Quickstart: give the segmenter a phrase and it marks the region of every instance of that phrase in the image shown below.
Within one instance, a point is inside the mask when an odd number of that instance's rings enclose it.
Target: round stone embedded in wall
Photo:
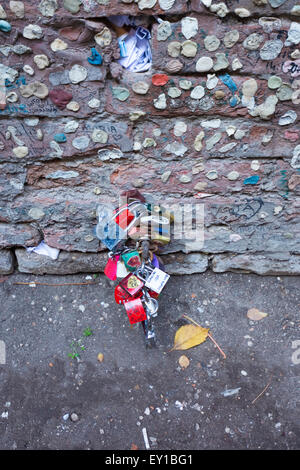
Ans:
[[[101,31],[94,36],[94,39],[97,44],[101,47],[104,47],[109,46],[112,40],[112,35],[110,30],[108,27],[104,27]]]
[[[23,32],[23,36],[27,39],[40,39],[43,37],[43,33],[42,28],[38,25],[32,24],[28,24],[30,25],[25,26]]]
[[[14,14],[17,18],[24,18],[25,10],[25,6],[23,2],[24,1],[15,0],[17,1],[11,0],[10,0],[9,5],[10,9]]]
[[[132,87],[133,91],[137,94],[143,95],[147,93],[149,89],[149,84],[143,81],[138,81],[134,83],[133,82]]]
[[[217,76],[214,74],[208,74],[207,77],[206,87],[210,90],[215,88],[217,85],[219,80]]]
[[[170,22],[166,21],[163,21],[158,25],[157,30],[157,40],[160,41],[164,41],[168,39],[168,37],[170,37],[172,33],[172,28]]]
[[[297,120],[297,114],[294,110],[290,110],[280,117],[278,124],[281,126],[292,124]]]
[[[175,87],[170,87],[168,90],[168,95],[172,98],[179,98],[177,97],[181,96],[182,92],[179,88]]]
[[[231,65],[233,71],[239,70],[239,69],[243,68],[243,65],[238,58],[234,58]]]
[[[79,123],[77,121],[71,120],[65,124],[64,131],[66,133],[75,133],[79,126]]]
[[[158,0],[159,2],[160,7],[164,10],[166,11],[171,9],[173,6],[175,2],[175,0]]]
[[[175,124],[174,129],[174,135],[178,136],[182,136],[187,130],[187,126],[185,122],[181,121],[177,121]]]
[[[157,0],[138,0],[138,6],[140,10],[149,9],[153,8],[157,2]]]
[[[80,6],[82,2],[82,0],[63,0],[63,5],[65,9],[72,13],[78,13],[80,9]]]
[[[66,106],[67,109],[71,111],[76,112],[80,109],[80,106],[78,102],[74,101],[70,101]]]
[[[232,181],[237,180],[239,177],[239,173],[236,171],[231,171],[231,172],[227,174],[227,178]]]
[[[120,101],[126,101],[128,98],[130,94],[129,90],[127,88],[123,87],[113,87],[112,89],[112,93],[115,98],[116,98]]]
[[[101,143],[103,144],[107,143],[108,139],[108,133],[100,129],[94,129],[91,137],[93,141],[93,142],[97,143]]]
[[[196,18],[192,17],[184,17],[181,21],[181,29],[183,36],[187,39],[189,39],[197,34],[198,30],[198,21]]]
[[[234,11],[235,14],[241,18],[246,18],[250,16],[251,15],[250,11],[245,8],[236,8]]]
[[[183,65],[179,60],[175,59],[168,61],[166,65],[166,70],[171,73],[175,73],[180,71],[183,67]]]
[[[207,172],[205,176],[210,180],[214,180],[218,178],[218,174],[216,170],[212,170],[208,172],[208,174]]]
[[[192,86],[192,82],[189,80],[185,79],[181,79],[180,81],[179,79],[179,87],[184,90],[189,90]]]
[[[77,137],[72,141],[72,143],[73,147],[77,149],[82,151],[86,149],[89,145],[90,139],[88,136],[83,136],[85,135]]]
[[[28,147],[24,146],[20,146],[13,148],[13,152],[17,158],[23,158],[28,155],[29,149],[28,151]]]
[[[99,108],[101,103],[99,99],[95,98],[93,98],[88,102],[88,106],[92,109],[96,109]]]
[[[243,42],[243,47],[249,50],[255,50],[259,49],[260,46],[264,39],[264,36],[260,34],[256,33],[251,33]]]
[[[168,53],[169,56],[175,58],[179,56],[181,51],[181,43],[177,41],[170,41],[172,42],[168,43],[167,49]]]
[[[223,42],[226,48],[230,48],[232,47],[238,42],[239,38],[239,32],[236,30],[231,30],[233,31],[229,31],[224,35]]]
[[[275,89],[279,88],[282,84],[282,79],[280,77],[273,75],[275,76],[271,76],[268,80],[268,87],[271,89]]]
[[[54,52],[64,50],[68,48],[68,44],[59,38],[56,38],[50,45],[51,50]]]
[[[276,95],[280,101],[285,101],[290,100],[292,99],[293,91],[292,87],[289,84],[283,83],[278,90],[276,94]]]
[[[49,60],[47,56],[43,54],[39,55],[34,56],[33,60],[39,69],[42,70],[49,66]]]
[[[213,60],[209,57],[204,57],[206,56],[199,58],[196,64],[196,71],[199,72],[206,72],[212,69],[213,65]]]
[[[260,56],[262,60],[273,60],[278,57],[283,47],[283,43],[281,40],[277,39],[278,40],[270,40],[266,42],[260,50]]]
[[[18,96],[15,92],[11,92],[6,94],[6,100],[9,102],[13,103],[18,101]]]
[[[190,95],[191,98],[193,99],[197,99],[197,100],[202,98],[205,94],[205,92],[204,88],[200,85],[197,85],[192,91]]]
[[[154,99],[153,103],[155,108],[160,109],[166,109],[167,106],[166,101],[166,97],[164,93],[162,94],[160,94],[157,99]]]
[[[216,58],[217,60],[213,68],[214,68],[215,71],[217,71],[225,69],[229,66],[229,63],[225,54],[223,53],[216,53]]]
[[[38,8],[42,15],[46,17],[50,17],[54,16],[55,12],[56,11],[58,7],[57,0],[42,0],[39,4]]]
[[[214,35],[207,35],[204,40],[204,44],[205,48],[209,51],[213,51],[217,50],[220,45],[220,40]]]
[[[78,64],[75,64],[71,69],[69,72],[69,76],[70,80],[74,85],[83,81],[87,78],[87,69],[84,67]]]
[[[28,74],[28,75],[33,76],[35,72],[34,73],[34,69],[30,66],[31,65],[25,64],[23,68],[23,71]]]
[[[37,207],[33,207],[28,211],[28,215],[33,218],[31,219],[37,220],[43,218],[45,214],[42,209],[41,209]]]
[[[280,19],[273,17],[260,17],[258,23],[259,21],[259,25],[263,28],[264,32],[269,33],[270,33],[274,30],[280,30],[282,24]]]
[[[195,57],[197,53],[197,43],[193,41],[189,40],[186,40],[182,45],[182,47],[181,54],[185,56],[186,57]]]

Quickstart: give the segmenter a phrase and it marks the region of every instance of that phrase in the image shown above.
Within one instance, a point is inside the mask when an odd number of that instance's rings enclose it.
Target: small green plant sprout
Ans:
[[[80,358],[80,353],[83,351],[85,351],[85,347],[82,341],[85,338],[83,337],[88,337],[92,335],[93,333],[90,327],[87,327],[83,332],[83,336],[77,341],[72,341],[72,343],[70,345],[71,351],[68,355],[70,358],[79,360]]]
[[[83,335],[86,337],[90,336],[92,335],[92,331],[90,327],[88,327],[83,331]]]
[[[80,340],[78,341],[72,341],[71,345],[70,343],[71,351],[67,356],[73,359],[77,358],[76,359],[78,360],[80,356],[79,351],[81,348]]]

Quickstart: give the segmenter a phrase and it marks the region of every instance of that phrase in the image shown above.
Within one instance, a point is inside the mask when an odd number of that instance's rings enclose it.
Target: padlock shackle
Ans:
[[[137,222],[140,218],[147,210],[146,204],[142,203],[138,201],[135,201],[131,203],[120,208],[115,212],[111,218],[108,223],[115,222],[115,220],[120,214],[126,210],[128,211],[129,209],[133,212],[135,217],[134,218],[125,229],[123,229],[125,233],[128,233],[131,228],[135,226]],[[135,209],[137,211],[138,206],[142,206],[140,207],[144,209],[138,216],[134,212]],[[131,207],[135,205],[136,206],[137,204],[137,207]]]

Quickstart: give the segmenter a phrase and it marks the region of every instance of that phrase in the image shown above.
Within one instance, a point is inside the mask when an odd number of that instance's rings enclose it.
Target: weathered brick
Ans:
[[[167,14],[169,10],[161,9],[159,0],[157,0],[152,8],[143,8],[144,3],[136,2],[124,2],[121,0],[89,0],[75,1],[57,0],[57,9],[54,11],[55,17],[60,18],[71,16],[75,18],[88,18],[93,17],[96,19],[111,15],[118,15],[123,14],[127,15],[154,14]],[[25,0],[25,14],[24,19],[36,18],[41,12],[43,21],[48,21],[50,16],[45,15],[45,9],[41,9],[41,1],[37,2],[33,0]],[[171,12],[174,14],[185,13],[187,10],[187,2],[184,0],[175,0],[172,7]],[[15,19],[15,14],[9,9],[9,0],[3,0],[2,4],[6,11],[9,19]]]
[[[242,5],[239,0],[228,0],[224,3],[226,3],[230,14],[234,14],[236,18],[239,16],[234,13],[236,9],[243,7],[249,11],[250,17],[254,16],[258,17],[286,15],[286,14],[290,13],[295,4],[295,0],[243,0]],[[202,13],[203,11],[203,4],[201,0],[191,0],[191,10]],[[206,12],[211,11],[207,8],[205,8]]]
[[[172,32],[168,40],[159,40],[159,25],[155,24],[153,28],[153,64],[156,69],[172,73],[170,69],[170,61],[174,59],[168,51],[169,44],[175,41],[180,43],[179,55],[175,59],[182,63],[181,74],[195,73],[197,60],[204,56],[213,59],[213,67],[207,73],[226,73],[235,74],[232,65],[232,61],[238,58],[243,66],[239,70],[239,74],[253,74],[257,75],[272,74],[281,76],[285,82],[290,80],[292,74],[283,72],[282,67],[289,59],[295,45],[286,43],[288,32],[291,26],[291,20],[273,18],[274,26],[269,26],[270,20],[262,20],[260,25],[258,21],[243,23],[236,20],[229,23],[215,16],[197,15],[193,14],[192,18],[197,19],[198,29],[197,33],[189,40],[196,43],[197,51],[195,57],[186,57],[182,52],[182,46],[187,39],[182,33],[182,22],[170,23]],[[217,63],[217,54],[225,54],[229,66],[217,70],[213,69]],[[266,41],[273,41],[273,45],[278,45],[278,52],[263,54],[262,49]],[[238,38],[236,42],[227,36],[235,31]],[[211,36],[215,37],[212,43]],[[206,45],[210,42],[211,46]]]
[[[22,249],[16,249],[15,252],[18,264],[18,270],[21,272],[41,275],[44,274],[72,274],[86,272],[91,273],[102,272],[105,266],[107,257],[106,254],[85,253],[75,252],[70,253],[68,252],[60,252],[57,260],[53,260],[49,257],[40,255],[35,253],[29,253]]]
[[[3,275],[11,274],[14,270],[14,259],[11,251],[9,250],[0,250],[0,274]]]
[[[235,272],[253,272],[262,275],[300,275],[300,256],[289,255],[285,252],[281,253],[276,253],[268,256],[262,255],[218,255],[213,258],[212,265],[213,271],[218,272],[232,271]]]
[[[121,86],[113,82],[105,88],[105,107],[107,112],[125,116],[138,110],[146,113],[145,119],[151,116],[171,117],[176,116],[212,116],[217,115],[227,117],[246,117],[256,121],[260,120],[278,123],[279,117],[291,110],[296,110],[296,106],[290,101],[280,101],[276,96],[276,91],[269,89],[266,80],[254,79],[250,76],[239,76],[235,75],[230,77],[236,87],[236,91],[232,92],[219,77],[217,85],[212,89],[207,89],[207,78],[202,76],[192,76],[188,75],[172,76],[167,84],[160,86],[151,85],[151,76],[145,76],[142,80],[149,84],[149,92],[145,95],[136,95],[131,88],[136,78],[124,73],[121,87],[127,89],[129,93],[128,98],[124,101],[120,101],[112,91]],[[263,104],[270,96],[275,96],[277,100],[274,110],[270,110],[269,114],[261,119],[259,114],[251,117],[250,111]],[[248,109],[244,91],[251,78],[251,84],[256,84],[257,90]],[[179,97],[173,98],[169,96],[170,89],[176,87],[181,93]],[[187,90],[180,88],[183,79],[192,83],[191,88]],[[193,90],[201,86],[199,90],[203,95],[198,99],[193,99]],[[298,122],[299,118],[297,114],[294,122]],[[156,100],[160,100],[159,108]]]
[[[0,249],[16,246],[36,246],[40,242],[41,238],[39,231],[30,225],[20,224],[13,225],[11,224],[0,223]]]

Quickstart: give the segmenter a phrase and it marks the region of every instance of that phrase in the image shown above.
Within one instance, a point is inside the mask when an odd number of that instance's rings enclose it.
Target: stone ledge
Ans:
[[[61,251],[57,260],[53,260],[49,257],[39,255],[35,253],[29,253],[24,249],[18,248],[15,252],[18,264],[18,270],[23,273],[40,274],[56,274],[60,275],[87,272],[91,273],[96,272],[103,272],[107,261],[107,252],[99,253],[89,253]],[[180,253],[166,255],[162,256],[166,269],[169,274],[185,274],[200,273],[206,271],[208,264],[208,257],[200,253],[186,254]]]
[[[249,255],[217,255],[212,258],[212,270],[217,273],[220,273],[228,271],[234,272],[255,273],[261,275],[300,275],[300,255],[291,255],[286,252],[284,253],[268,254],[268,257],[259,254]]]
[[[107,259],[107,253],[91,253],[71,252],[61,251],[57,259],[58,260],[53,260],[49,257],[40,255],[35,253],[29,253],[24,249],[16,249],[15,252],[18,264],[18,270],[23,273],[42,274],[59,274],[57,275],[72,274],[86,272],[90,273],[97,272],[103,272]]]
[[[206,271],[208,267],[208,256],[201,253],[185,254],[181,252],[178,253],[162,256],[162,259],[164,263],[167,273],[173,275],[180,275],[187,274],[202,273]]]
[[[57,260],[52,260],[51,258],[33,253],[28,253],[25,249],[17,248],[15,252],[18,264],[18,270],[23,273],[27,273],[40,275],[45,274],[55,274],[60,275],[82,273],[90,273],[103,272],[107,261],[107,252],[95,253],[89,253],[61,251]],[[269,253],[267,257],[260,254],[241,254],[239,255],[227,254],[216,255],[212,257],[212,262],[211,269],[217,273],[221,273],[230,271],[234,272],[255,273],[261,275],[300,275],[300,255],[291,255],[287,252],[282,253]],[[184,275],[189,274],[202,273],[209,269],[209,260],[212,255],[201,253],[193,253],[185,254],[182,252],[178,252],[161,256],[167,272],[171,275]],[[11,252],[7,250],[0,250],[0,274],[8,274],[13,272],[13,260]]]
[[[13,273],[14,269],[14,260],[12,252],[9,250],[0,250],[0,274],[3,275],[9,274]]]

